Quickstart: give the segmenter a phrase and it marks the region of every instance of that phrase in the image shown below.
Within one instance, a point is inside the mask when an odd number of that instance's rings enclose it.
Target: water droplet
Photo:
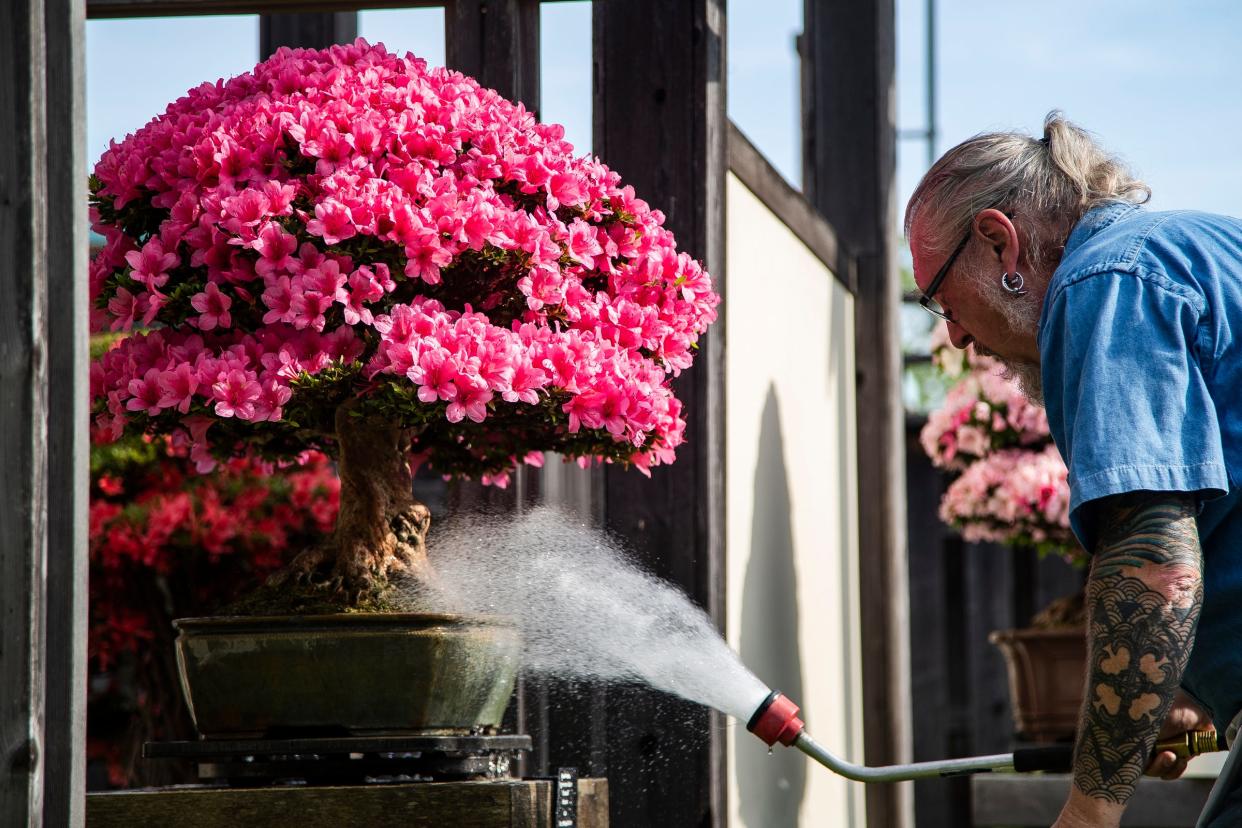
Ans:
[[[774,748],[771,746],[769,746],[768,753],[769,757],[770,756],[774,754]]]

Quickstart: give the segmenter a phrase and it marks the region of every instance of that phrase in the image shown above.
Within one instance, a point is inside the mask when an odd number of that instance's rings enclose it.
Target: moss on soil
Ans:
[[[333,590],[323,583],[288,582],[275,586],[265,583],[221,608],[217,614],[230,616],[305,615],[347,613],[413,612],[415,608],[408,591],[399,588],[382,579],[375,586],[352,599],[348,595]]]
[[[1037,629],[1051,630],[1055,629],[1080,628],[1086,627],[1086,620],[1085,591],[1081,590],[1078,593],[1055,600],[1032,618],[1031,626]]]

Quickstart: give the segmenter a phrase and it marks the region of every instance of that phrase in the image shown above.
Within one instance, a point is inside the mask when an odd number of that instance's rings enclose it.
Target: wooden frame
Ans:
[[[254,14],[272,15],[285,14],[348,12],[362,9],[436,7],[445,5],[447,0],[87,0],[87,18],[116,18],[199,15]]]
[[[0,125],[12,151],[0,154],[0,255],[7,265],[0,274],[0,385],[6,390],[0,402],[0,532],[0,670],[5,690],[0,696],[0,757],[5,773],[0,774],[0,823],[7,825],[37,824],[41,816],[44,776],[44,584],[46,553],[46,467],[47,367],[43,350],[46,334],[47,296],[47,252],[46,155],[43,3],[39,0],[16,0],[0,5],[0,53],[6,57],[0,76]]]
[[[894,0],[805,0],[805,33],[800,45],[804,63],[804,191],[853,254],[856,271],[856,339],[861,603],[864,736],[864,760],[870,766],[908,762],[911,752],[910,673],[904,447],[904,409],[900,393],[901,363],[899,328],[900,289],[894,254],[895,219],[893,197],[896,152],[893,93],[895,65]],[[873,785],[866,789],[867,822],[878,828],[907,828],[914,823],[911,785]]]
[[[0,759],[0,823],[37,821],[45,804],[48,823],[80,823],[81,773],[68,766],[81,758],[84,653],[86,450],[78,430],[85,419],[84,295],[63,286],[85,283],[85,238],[76,178],[84,152],[81,83],[82,18],[241,13],[268,14],[267,47],[303,37],[302,45],[343,35],[356,9],[445,6],[449,62],[537,109],[538,3],[530,0],[13,0],[0,5],[0,38],[9,66],[0,79],[7,107],[0,116],[16,150],[0,158],[0,247],[15,266],[0,275],[0,382],[13,389],[0,406],[0,598],[5,644],[0,649]],[[904,583],[891,551],[902,551],[900,486],[900,417],[894,440],[888,429],[897,373],[889,342],[895,330],[888,306],[891,264],[887,226],[893,155],[888,110],[892,68],[892,3],[811,1],[807,14],[816,103],[808,192],[827,223],[779,187],[774,190],[798,233],[858,295],[863,583]],[[594,5],[595,147],[642,195],[663,207],[679,242],[724,284],[724,190],[729,129],[725,109],[725,0],[596,0]],[[534,716],[544,764],[560,751],[549,745],[565,738],[592,771],[606,770],[612,784],[614,818],[623,824],[725,824],[723,717],[642,689],[596,689],[568,713],[557,713],[556,689],[528,693],[521,716]],[[675,466],[658,469],[651,482],[613,467],[595,475],[601,517],[655,572],[680,586],[720,624],[724,621],[724,328],[719,321],[704,341],[695,366],[675,383],[689,415],[689,438]],[[868,762],[901,759],[902,653],[891,646],[903,604],[890,596],[862,602],[871,633],[864,658],[869,714],[887,726],[868,730]],[[900,798],[878,789],[867,797],[872,824],[902,826]],[[747,143],[734,142],[741,176],[767,177]],[[44,705],[64,728],[55,745],[44,719]],[[46,564],[48,538],[68,556]],[[48,296],[56,289],[58,318],[48,322]],[[59,528],[49,531],[43,514],[48,507]]]
[[[452,0],[446,7],[446,61],[449,66],[473,77],[486,87],[495,89],[510,100],[522,102],[528,110],[538,112],[540,75],[539,68],[540,27],[539,0]]]
[[[492,0],[86,0],[88,18],[119,18],[165,16],[240,14],[312,14],[380,9],[422,8],[489,5]],[[542,0],[542,2],[564,2],[569,0]],[[521,5],[525,5],[527,0],[516,0]],[[528,0],[537,7],[538,0]],[[506,4],[514,0],[501,0]]]
[[[88,219],[81,172],[86,166],[85,53],[85,15],[84,0],[45,0],[47,116],[48,295],[55,298],[48,315],[48,465],[45,663],[46,667],[44,764],[45,770],[44,825],[82,825],[85,805],[88,588],[89,417],[89,316],[86,290],[88,255]]]
[[[851,294],[857,293],[854,269],[848,252],[838,239],[835,230],[807,200],[803,194],[794,189],[731,120],[728,126],[728,169],[769,208],[777,218],[791,230],[832,273],[835,279]]]
[[[594,3],[594,149],[639,193],[668,212],[666,224],[677,236],[680,247],[705,262],[718,290],[723,290],[727,118],[725,108],[725,5],[723,0],[625,0]],[[688,442],[678,449],[678,463],[656,469],[651,480],[611,466],[604,471],[604,515],[607,528],[624,539],[655,574],[678,585],[720,625],[724,622],[725,447],[724,350],[727,333],[720,318],[702,342],[694,366],[673,383],[688,418]],[[644,689],[623,695],[609,693],[607,744],[614,819],[625,825],[722,825],[726,822],[724,717]],[[703,736],[669,739],[671,721],[687,721]]]
[[[281,13],[261,15],[259,31],[259,59],[264,59],[271,55],[281,46],[320,49],[336,43],[350,43],[357,37],[358,31],[357,13],[353,11],[324,11],[308,13]]]
[[[83,818],[85,729],[86,447],[86,295],[76,288],[86,282],[86,213],[79,180],[84,154],[82,59],[83,6],[73,0],[15,0],[0,5],[0,51],[6,63],[0,73],[0,129],[11,138],[10,150],[0,158],[0,257],[7,265],[0,274],[0,434],[0,726],[0,824],[80,824]]]

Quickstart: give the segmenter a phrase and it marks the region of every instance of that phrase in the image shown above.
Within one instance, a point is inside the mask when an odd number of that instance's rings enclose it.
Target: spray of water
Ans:
[[[566,513],[545,506],[517,517],[461,519],[436,528],[432,554],[437,576],[435,585],[423,599],[433,610],[472,614],[493,614],[509,618],[522,630],[525,671],[564,678],[643,683],[722,711],[745,722],[770,692],[741,662],[706,615],[679,590],[630,562],[616,543]]]

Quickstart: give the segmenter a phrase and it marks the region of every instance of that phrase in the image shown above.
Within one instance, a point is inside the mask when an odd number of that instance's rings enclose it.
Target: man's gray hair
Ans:
[[[949,150],[926,173],[910,199],[904,220],[907,237],[916,218],[920,221],[920,246],[931,253],[950,251],[979,211],[993,207],[1014,217],[1027,260],[1040,265],[1053,252],[1057,258],[1072,227],[1084,213],[1096,205],[1118,201],[1142,203],[1150,198],[1150,188],[1133,176],[1123,162],[1101,149],[1089,133],[1065,119],[1059,111],[1046,115],[1042,140],[1017,132],[996,132],[977,135]]]

